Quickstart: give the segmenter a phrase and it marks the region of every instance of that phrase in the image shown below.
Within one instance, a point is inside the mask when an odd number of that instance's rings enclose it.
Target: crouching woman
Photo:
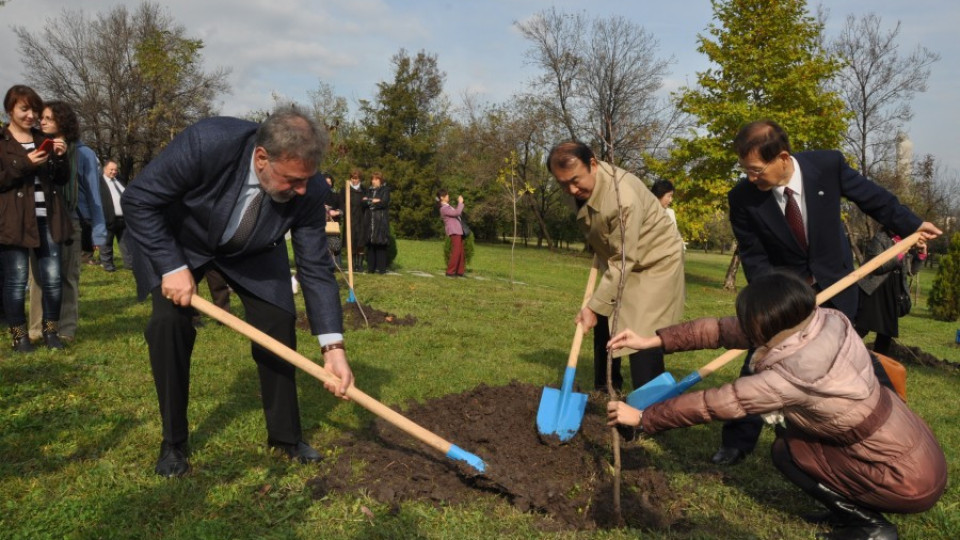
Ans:
[[[894,393],[877,381],[869,353],[846,317],[839,311],[817,307],[813,289],[790,273],[774,272],[753,280],[736,298],[737,317],[699,319],[658,330],[656,337],[640,337],[628,330],[610,340],[609,347],[641,349],[660,347],[669,352],[725,347],[740,349],[757,346],[751,365],[753,374],[717,388],[688,393],[639,411],[618,400],[608,403],[609,423],[638,427],[648,435],[674,428],[756,414],[781,413],[786,427],[779,429],[771,450],[773,462],[784,476],[831,511],[819,520],[835,526],[826,539],[897,539],[897,527],[885,519],[881,512],[916,513],[930,509],[941,497],[948,477],[945,456],[929,427]]]

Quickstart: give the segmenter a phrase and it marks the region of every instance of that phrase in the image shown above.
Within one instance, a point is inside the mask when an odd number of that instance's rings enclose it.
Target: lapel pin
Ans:
[[[824,194],[824,192],[822,191],[818,191],[818,196],[823,196]]]

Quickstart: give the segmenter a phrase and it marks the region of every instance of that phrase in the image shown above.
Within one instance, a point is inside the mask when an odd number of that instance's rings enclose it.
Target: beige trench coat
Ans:
[[[596,313],[608,317],[612,327],[616,296],[621,273],[621,244],[625,250],[627,274],[617,328],[611,328],[611,334],[628,328],[643,336],[652,336],[657,329],[674,324],[682,317],[684,297],[684,276],[682,242],[673,223],[656,198],[637,176],[599,161],[595,187],[590,197],[578,212],[577,221],[589,244],[599,259],[602,277],[587,306]],[[616,190],[613,182],[615,177],[620,180],[620,194],[625,222],[625,242],[621,241]],[[621,357],[637,351],[621,348],[615,355]]]

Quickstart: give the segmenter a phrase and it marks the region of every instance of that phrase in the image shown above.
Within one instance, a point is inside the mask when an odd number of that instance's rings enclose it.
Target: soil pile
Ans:
[[[502,497],[521,510],[541,514],[543,529],[588,529],[621,527],[612,511],[612,461],[609,429],[605,427],[605,396],[591,396],[579,433],[566,444],[556,444],[557,440],[541,440],[535,424],[542,388],[515,382],[503,387],[480,386],[463,394],[449,395],[410,407],[402,413],[415,422],[485,461],[486,473],[477,475],[431,448],[378,418],[365,438],[350,436],[338,442],[343,451],[328,473],[309,482],[317,499],[329,492],[363,492],[383,503],[393,505],[405,500],[419,500],[445,505],[469,502],[483,496]],[[664,475],[643,462],[644,452],[622,450],[621,509],[627,526],[658,529],[674,525],[680,517],[672,504],[673,496]]]
[[[951,362],[945,359],[940,359],[931,354],[924,351],[921,348],[908,346],[892,341],[888,355],[903,363],[923,365],[924,366],[950,370],[960,370],[960,363],[955,362]],[[872,343],[870,348],[873,349]]]
[[[417,322],[416,316],[408,315],[402,317],[386,312],[378,310],[368,305],[361,306],[358,302],[343,303],[343,321],[345,329],[356,330],[365,328],[382,327],[389,331],[395,330],[398,326],[414,326]],[[297,327],[303,330],[310,331],[308,318],[303,311],[297,314]]]

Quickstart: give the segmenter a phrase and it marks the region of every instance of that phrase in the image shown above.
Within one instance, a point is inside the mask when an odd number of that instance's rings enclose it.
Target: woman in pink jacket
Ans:
[[[611,339],[610,348],[629,347],[635,349],[661,347],[667,352],[723,347],[741,349],[758,346],[752,361],[753,374],[717,388],[685,394],[640,411],[616,400],[607,404],[610,424],[625,424],[651,434],[674,428],[761,413],[782,423],[771,451],[773,462],[785,477],[831,510],[818,520],[835,526],[828,539],[896,539],[898,530],[880,512],[915,513],[930,509],[944,492],[947,476],[945,457],[929,427],[893,392],[880,384],[874,374],[870,354],[847,318],[839,311],[816,307],[815,292],[803,281],[789,273],[775,272],[754,279],[738,296],[736,304],[737,317],[699,319],[658,330],[657,337],[640,337],[628,330]]]
[[[463,196],[458,196],[456,209],[449,204],[449,195],[447,190],[441,188],[437,193],[437,201],[439,208],[439,212],[444,224],[445,234],[451,238],[451,248],[446,273],[446,277],[463,277],[465,270],[465,253],[463,247],[463,241],[464,233],[461,220],[461,215],[464,209]]]

